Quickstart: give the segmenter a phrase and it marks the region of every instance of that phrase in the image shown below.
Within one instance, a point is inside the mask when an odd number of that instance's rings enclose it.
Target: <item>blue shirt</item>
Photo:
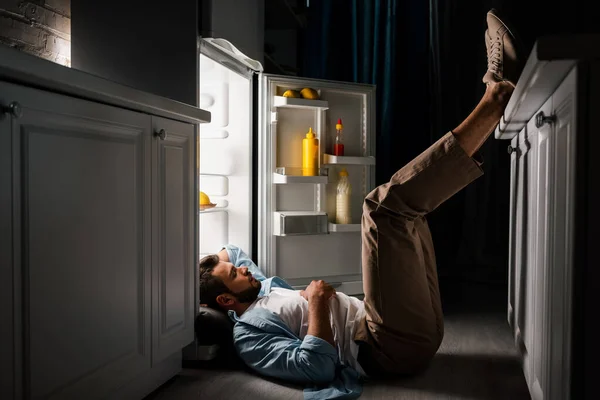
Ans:
[[[351,367],[341,364],[336,350],[331,344],[316,336],[306,335],[303,340],[290,330],[278,315],[266,309],[259,308],[249,310],[239,317],[232,311],[228,313],[235,322],[233,337],[237,352],[246,365],[261,374],[293,382],[308,384],[304,391],[304,400],[339,399],[354,399],[359,397],[362,392],[362,386],[359,373]],[[248,268],[254,277],[261,282],[261,296],[268,296],[272,287],[293,288],[279,277],[266,278],[252,260],[238,247],[227,244],[226,249],[231,263],[236,267],[244,266]]]

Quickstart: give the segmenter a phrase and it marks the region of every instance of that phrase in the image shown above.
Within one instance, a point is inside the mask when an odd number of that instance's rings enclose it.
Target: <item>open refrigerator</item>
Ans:
[[[210,197],[215,207],[199,211],[199,256],[215,253],[226,243],[235,244],[246,251],[267,276],[277,275],[298,288],[303,288],[314,279],[324,279],[338,290],[350,295],[362,295],[360,225],[363,199],[375,186],[375,87],[367,85],[264,74],[260,64],[247,58],[228,42],[218,39],[201,39],[199,43],[200,89],[200,107],[211,112],[211,123],[200,125],[199,146],[199,188]],[[342,168],[346,169],[352,189],[350,201],[351,224],[335,224],[336,194],[339,173]],[[318,139],[319,167],[315,176],[302,176],[302,141],[310,127]],[[282,97],[287,89],[315,88],[320,97],[316,100]],[[333,156],[337,119],[343,119],[345,156]]]

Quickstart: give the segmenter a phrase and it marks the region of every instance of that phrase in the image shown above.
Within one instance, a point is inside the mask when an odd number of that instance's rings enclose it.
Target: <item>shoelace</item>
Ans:
[[[500,37],[496,37],[495,41],[491,36],[489,40],[490,44],[488,51],[488,70],[497,75],[500,76],[502,72],[502,43]]]

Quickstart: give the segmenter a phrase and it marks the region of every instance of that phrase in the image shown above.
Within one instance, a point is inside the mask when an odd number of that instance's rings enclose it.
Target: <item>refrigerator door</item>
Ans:
[[[224,244],[231,243],[235,244],[251,254],[253,245],[252,230],[253,122],[254,86],[256,73],[247,62],[236,57],[232,52],[225,49],[212,39],[199,40],[200,100],[201,107],[210,111],[212,116],[211,123],[201,125],[199,131],[199,190],[208,195],[212,204],[207,207],[200,205],[199,231],[199,249],[200,257],[218,252]]]
[[[322,279],[334,285],[338,291],[354,295],[362,293],[360,223],[364,198],[375,186],[375,86],[262,74],[259,79],[258,188],[258,263],[268,274],[282,277],[294,287],[303,288],[314,279]],[[336,224],[336,191],[341,169],[347,170],[352,191],[350,198],[351,224]],[[302,169],[303,141],[310,127],[315,132],[318,143],[319,167],[314,175],[306,176]],[[337,120],[342,119],[344,156],[336,156],[333,151]],[[314,89],[318,95],[317,99],[283,97],[287,90],[301,90],[305,88]],[[327,229],[322,227],[325,219]]]

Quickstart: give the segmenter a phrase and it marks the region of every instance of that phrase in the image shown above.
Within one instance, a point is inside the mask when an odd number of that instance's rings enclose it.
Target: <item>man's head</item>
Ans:
[[[201,259],[199,265],[199,281],[200,303],[205,304],[212,308],[224,310],[234,310],[238,313],[243,310],[258,297],[261,287],[261,283],[253,278],[247,267],[243,267],[236,268],[232,263],[223,261],[216,255],[210,255]]]

